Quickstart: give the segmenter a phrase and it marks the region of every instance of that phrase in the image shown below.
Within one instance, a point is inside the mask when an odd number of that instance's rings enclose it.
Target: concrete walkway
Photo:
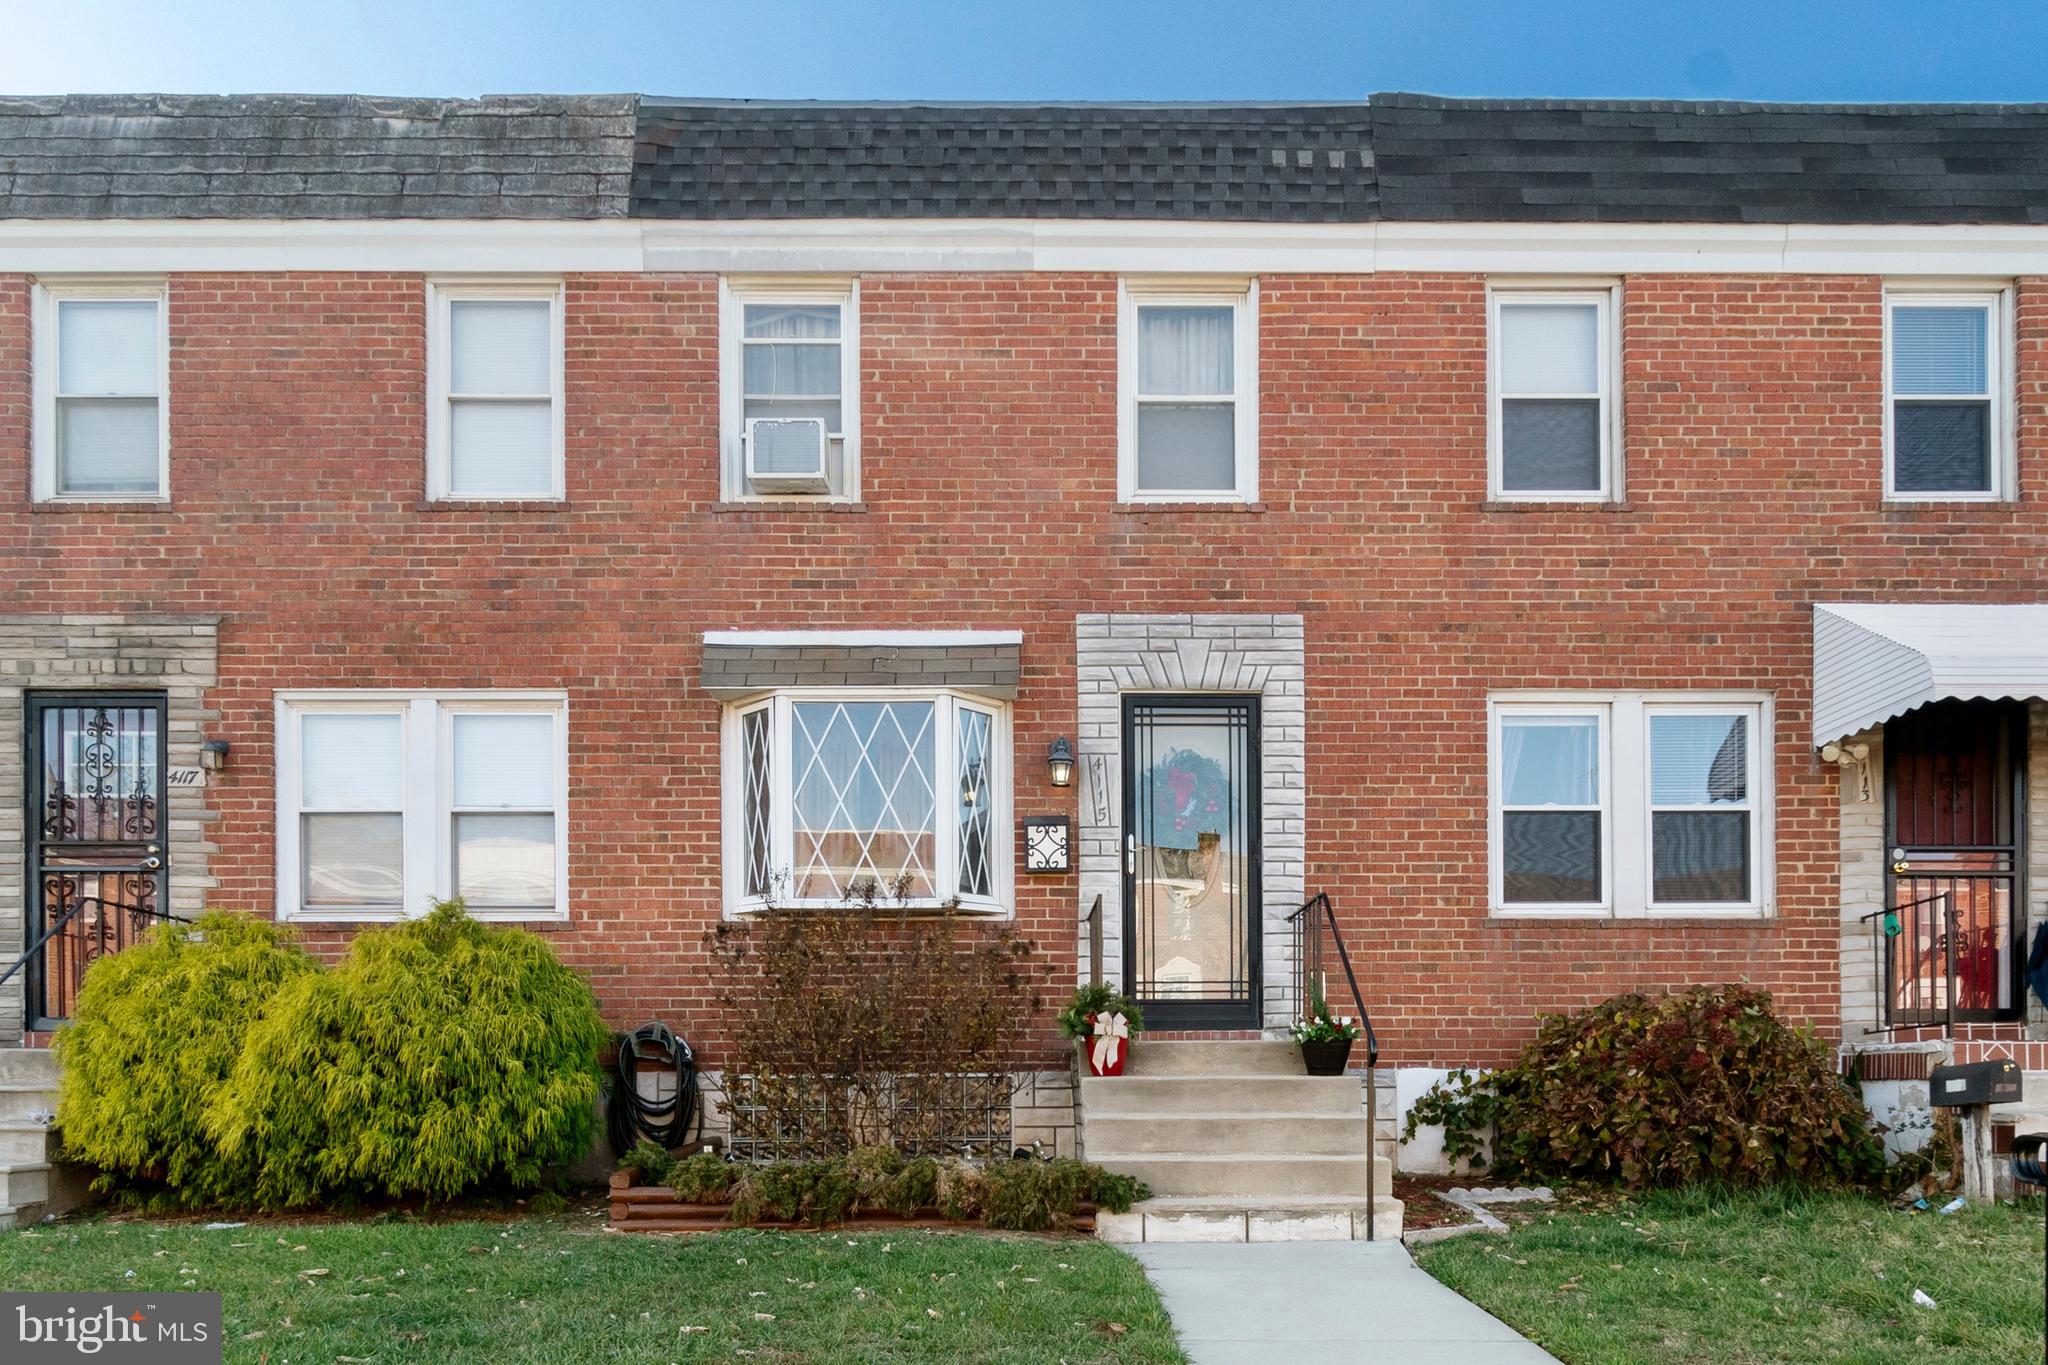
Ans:
[[[1125,1247],[1141,1262],[1158,1290],[1191,1362],[1198,1365],[1416,1365],[1559,1365],[1555,1358],[1415,1266],[1402,1244],[1330,1241],[1244,1244],[1152,1243]]]

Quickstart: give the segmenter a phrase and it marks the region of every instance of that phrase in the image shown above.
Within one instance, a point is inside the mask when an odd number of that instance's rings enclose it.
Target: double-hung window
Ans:
[[[430,288],[429,381],[429,496],[445,500],[555,500],[564,497],[563,351],[561,287],[554,283],[437,283]]]
[[[46,284],[36,291],[34,382],[36,392],[33,494],[39,501],[162,501],[168,497],[168,440],[167,295],[162,283]]]
[[[1891,292],[1886,299],[1887,450],[1886,496],[1919,500],[1988,500],[2010,496],[2011,476],[2003,379],[2005,298],[2001,293],[1939,293]]]
[[[1525,695],[1496,698],[1492,707],[1492,904],[1497,913],[1532,915],[1758,915],[1768,904],[1769,805],[1765,769],[1768,705],[1760,698],[1632,693]]]
[[[1257,497],[1257,330],[1255,289],[1246,282],[1203,288],[1127,281],[1122,289],[1120,328],[1120,495],[1124,501],[1254,501]]]
[[[1501,500],[1601,500],[1619,497],[1619,423],[1616,397],[1615,290],[1494,289],[1490,295],[1491,344],[1490,495]]]
[[[478,916],[540,920],[565,917],[565,706],[559,695],[483,692],[432,694],[332,692],[287,694],[278,701],[278,896],[281,915],[319,919],[396,919],[423,913],[434,900],[461,897]]]
[[[726,870],[729,905],[736,910],[842,906],[873,894],[882,905],[934,906],[957,900],[965,909],[1006,909],[1010,882],[1008,715],[999,703],[953,691],[794,690],[775,693],[729,709],[726,728]]]
[[[722,331],[723,447],[722,496],[728,500],[770,498],[851,502],[859,495],[858,312],[853,282],[758,280],[724,283]]]

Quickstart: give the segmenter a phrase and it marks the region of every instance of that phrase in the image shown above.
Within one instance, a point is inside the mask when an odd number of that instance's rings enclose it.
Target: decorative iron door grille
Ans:
[[[1255,696],[1128,695],[1123,702],[1124,936],[1127,990],[1143,1007],[1148,1028],[1239,1029],[1259,1024],[1260,824],[1259,702]]]
[[[2025,1012],[2020,979],[2025,950],[2022,940],[2025,712],[2010,702],[1946,701],[1925,706],[1887,724],[1884,743],[1888,906],[1883,929],[1888,1022],[1891,1027],[2018,1018]]]
[[[70,1016],[86,969],[100,957],[126,947],[167,916],[165,719],[162,695],[97,693],[29,696],[27,709],[28,855],[32,908],[26,928],[29,948],[28,1011],[33,1027],[46,1028]]]

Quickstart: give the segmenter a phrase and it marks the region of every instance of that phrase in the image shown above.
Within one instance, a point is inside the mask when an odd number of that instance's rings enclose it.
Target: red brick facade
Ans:
[[[1882,283],[1877,277],[1626,277],[1622,291],[1625,501],[1618,505],[1489,505],[1486,488],[1486,280],[1476,275],[1263,276],[1259,281],[1259,505],[1142,509],[1117,504],[1117,279],[1104,274],[868,275],[860,279],[862,500],[857,508],[719,505],[718,286],[712,275],[571,275],[566,282],[567,503],[455,507],[424,502],[426,296],[418,275],[175,275],[170,279],[171,506],[128,509],[30,504],[29,279],[0,275],[0,555],[10,566],[4,612],[212,613],[221,617],[216,733],[235,747],[212,785],[215,903],[265,911],[274,903],[272,690],[349,686],[565,688],[569,694],[571,924],[551,931],[621,1025],[659,1016],[716,1048],[701,933],[720,916],[719,706],[694,681],[705,629],[937,628],[1022,630],[1024,671],[1014,727],[1019,815],[1072,810],[1073,793],[1047,787],[1040,755],[1073,721],[1076,612],[1301,612],[1308,636],[1308,888],[1333,895],[1391,1062],[1495,1062],[1532,1031],[1534,1015],[1629,989],[1744,979],[1831,1034],[1839,1029],[1837,795],[1808,743],[1812,603],[1825,600],[2013,600],[2039,596],[2048,525],[2040,500],[2048,388],[2048,290],[2018,286],[2019,500],[2010,503],[1901,506],[1882,502]],[[1487,915],[1487,694],[1492,688],[1762,688],[1775,696],[1776,917],[1754,922],[1494,920]],[[1017,917],[1071,973],[1075,879],[1018,873]]]

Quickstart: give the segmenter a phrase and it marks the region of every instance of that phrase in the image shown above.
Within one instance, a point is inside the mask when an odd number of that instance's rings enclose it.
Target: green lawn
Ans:
[[[673,1238],[601,1233],[596,1217],[572,1213],[561,1218],[500,1222],[263,1223],[212,1232],[193,1222],[86,1221],[0,1235],[0,1284],[11,1291],[216,1289],[223,1294],[228,1361],[332,1365],[337,1361],[546,1362],[753,1360],[776,1363],[845,1361],[1182,1362],[1165,1314],[1135,1260],[1092,1241],[925,1231],[801,1234],[734,1232]]]
[[[1842,1196],[1658,1194],[1602,1210],[1563,1209],[1534,1217],[1505,1237],[1474,1235],[1418,1249],[1417,1259],[1429,1272],[1550,1349],[1569,1365],[1745,1365],[1749,1362],[1825,1362],[1831,1365],[1928,1365],[1933,1362],[2009,1365],[2043,1358],[2043,1228],[2041,1206],[1972,1208],[1950,1217],[1896,1212],[1871,1201]],[[1932,1310],[1913,1303],[1916,1287],[1937,1301]]]

